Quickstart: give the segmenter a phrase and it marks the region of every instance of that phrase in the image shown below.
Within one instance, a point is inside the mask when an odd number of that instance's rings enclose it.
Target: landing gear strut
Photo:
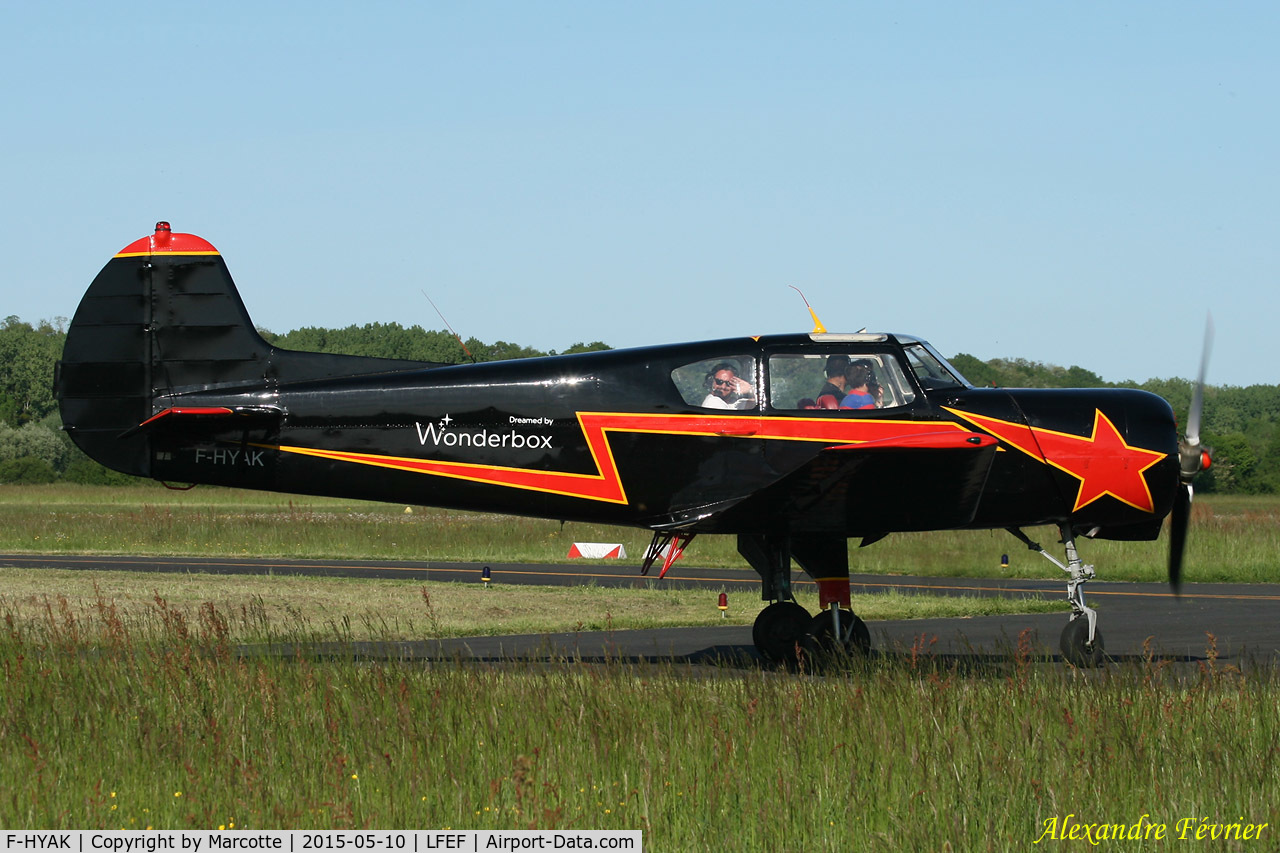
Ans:
[[[805,539],[793,542],[788,536],[765,534],[739,535],[738,550],[762,577],[762,599],[773,602],[760,613],[753,627],[753,640],[761,656],[771,662],[796,664],[801,654],[828,654],[838,651],[848,654],[865,654],[870,648],[870,633],[864,622],[851,611],[846,540],[834,537]],[[791,593],[790,570],[792,557],[818,582],[820,604],[824,609],[814,617],[794,601]]]
[[[1072,608],[1072,612],[1060,638],[1060,649],[1064,660],[1079,668],[1092,668],[1100,666],[1104,659],[1103,637],[1097,628],[1097,612],[1084,603],[1083,584],[1095,577],[1096,573],[1092,565],[1083,564],[1075,545],[1075,534],[1068,525],[1059,525],[1067,560],[1065,565],[1051,555],[1017,528],[1007,528],[1010,533],[1027,545],[1029,549],[1037,552],[1068,574],[1067,598]]]
[[[842,610],[837,602],[832,602],[829,608],[815,615],[809,623],[808,632],[814,648],[821,653],[840,653],[852,655],[863,655],[870,651],[870,634],[865,622],[850,610]]]

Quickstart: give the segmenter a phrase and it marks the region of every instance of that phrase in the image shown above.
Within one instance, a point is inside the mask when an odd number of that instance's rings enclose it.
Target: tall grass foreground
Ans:
[[[1206,661],[1178,669],[1156,658],[1090,675],[1035,660],[1026,644],[1010,651],[1007,662],[963,670],[921,648],[821,675],[680,666],[362,662],[349,655],[314,655],[302,641],[288,657],[246,654],[229,640],[228,618],[210,604],[190,616],[157,598],[151,620],[131,623],[105,598],[87,617],[50,598],[43,620],[21,620],[5,607],[0,649],[0,825],[27,828],[640,828],[650,850],[760,849],[1031,849],[1052,821],[1165,824],[1173,834],[1179,821],[1275,823],[1280,802],[1280,687],[1270,666],[1241,670],[1218,663],[1208,637]],[[1156,849],[1146,841],[1126,844],[1127,849]],[[1246,841],[1223,849],[1253,849]]]

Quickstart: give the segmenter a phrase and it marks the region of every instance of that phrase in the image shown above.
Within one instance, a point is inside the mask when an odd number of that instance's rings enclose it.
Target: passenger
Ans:
[[[808,410],[818,409],[819,407],[818,403],[813,398],[803,398],[798,401],[796,408]]]
[[[874,377],[868,383],[868,393],[874,398],[874,406],[877,408],[883,407],[884,389],[876,379]]]
[[[850,363],[845,374],[845,382],[848,393],[840,402],[840,409],[864,409],[875,408],[877,404],[876,397],[869,387],[874,383],[879,388],[875,380],[871,365],[866,360],[861,360]]]
[[[725,361],[716,365],[709,375],[710,392],[701,403],[702,407],[725,409],[747,409],[756,407],[755,390],[751,384],[738,376],[738,367]]]
[[[848,355],[836,354],[828,357],[826,362],[825,373],[827,380],[818,394],[816,399],[819,408],[836,408],[847,393],[845,386],[845,373],[850,361]],[[823,400],[826,396],[830,400]]]

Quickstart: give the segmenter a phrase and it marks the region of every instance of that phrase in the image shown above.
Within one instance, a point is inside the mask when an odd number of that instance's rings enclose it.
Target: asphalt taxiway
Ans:
[[[1280,664],[1280,584],[1184,584],[1178,597],[1165,584],[1092,581],[1086,587],[1087,601],[1097,609],[1108,658],[1119,661],[1164,660],[1246,665]],[[493,583],[618,586],[678,586],[758,596],[759,578],[749,569],[705,569],[679,565],[664,579],[640,576],[636,565],[590,561],[561,564],[529,564],[209,558],[36,555],[0,555],[0,566],[111,571],[363,577],[478,582],[487,564]],[[620,660],[706,663],[715,660],[748,662],[756,659],[749,626],[727,626],[462,638],[386,644],[361,644],[346,649],[373,658],[460,659],[487,661],[520,660]],[[869,622],[873,646],[879,654],[920,654],[964,660],[1008,660],[1022,649],[1043,659],[1056,657],[1064,613]],[[890,575],[853,575],[853,592],[887,592],[1065,599],[1064,580],[937,578]],[[796,587],[806,586],[797,572]]]

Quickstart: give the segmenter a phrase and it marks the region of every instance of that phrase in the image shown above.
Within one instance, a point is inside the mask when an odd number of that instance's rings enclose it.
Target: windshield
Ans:
[[[936,389],[959,388],[967,387],[968,384],[952,366],[922,343],[908,344],[904,348],[908,361],[922,388],[927,391]]]
[[[872,410],[907,405],[915,399],[915,393],[898,360],[888,350],[858,349],[826,350],[815,351],[811,350],[771,354],[768,364],[769,404],[776,409],[819,409]]]

